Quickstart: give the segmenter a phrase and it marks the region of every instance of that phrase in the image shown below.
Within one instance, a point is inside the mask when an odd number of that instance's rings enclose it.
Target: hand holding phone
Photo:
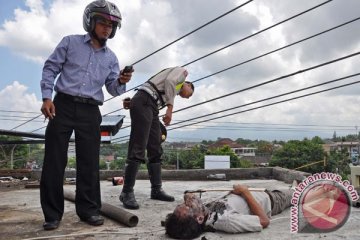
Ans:
[[[127,66],[126,65],[122,72],[122,74],[126,73],[130,73],[133,72],[133,66],[131,65]]]

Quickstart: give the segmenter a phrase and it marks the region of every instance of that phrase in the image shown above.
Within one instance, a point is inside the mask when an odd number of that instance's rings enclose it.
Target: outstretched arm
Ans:
[[[247,186],[239,184],[235,184],[233,187],[232,193],[243,197],[246,201],[249,207],[251,212],[255,215],[257,215],[260,219],[260,224],[261,224],[263,228],[265,228],[269,225],[270,221],[264,210],[255,199],[249,190]]]
[[[164,118],[163,116],[163,121],[165,125],[166,126],[170,125],[170,123],[172,119],[172,117],[173,105],[169,104],[168,103],[167,108]]]

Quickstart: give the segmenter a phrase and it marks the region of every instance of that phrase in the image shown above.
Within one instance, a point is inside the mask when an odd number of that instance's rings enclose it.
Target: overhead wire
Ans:
[[[262,86],[293,76],[302,73],[321,67],[349,58],[356,56],[360,54],[360,52],[356,52],[342,57],[325,62],[314,66],[299,70],[270,80],[259,83],[249,87],[245,88],[226,94],[195,104],[173,111],[173,113],[178,112],[185,110],[204,104],[223,98],[242,92]],[[115,140],[124,137],[114,138],[113,140]],[[127,137],[129,136],[124,136]]]
[[[181,66],[183,67],[187,66],[198,61],[207,57],[223,50],[227,48],[257,35],[272,28],[288,21],[302,15],[328,3],[332,1],[333,0],[329,0],[327,1],[326,1],[313,7],[301,12],[288,18],[270,26],[259,31],[255,33],[249,35],[224,47],[220,48],[205,55],[201,57],[191,61]],[[141,86],[141,84],[139,85],[134,87],[126,91],[127,92],[128,92],[137,88],[140,86]],[[121,109],[117,110],[117,111],[121,111],[119,110]],[[116,112],[116,110],[115,111],[112,112]],[[115,97],[111,98],[112,99]]]
[[[198,61],[216,53],[245,40],[255,36],[274,27],[284,23],[295,18],[313,10],[328,3],[332,1],[333,0],[329,0],[324,2],[306,10],[295,15],[279,22],[263,29],[255,33],[249,35],[243,38],[228,45],[218,49],[205,55],[201,57],[191,61],[181,66],[183,67],[187,66]]]
[[[322,83],[303,88],[285,93],[270,97],[259,100],[249,103],[238,106],[223,110],[208,114],[192,118],[178,122],[177,122],[171,125],[175,125],[206,117],[217,114],[236,109],[237,108],[243,107],[262,102],[281,97],[302,91],[328,84],[343,80],[345,79],[354,77],[360,75],[360,73],[355,73],[357,74],[353,74],[343,77],[339,78]],[[273,103],[268,104],[261,106],[248,109],[242,111],[221,116],[192,123],[185,125],[168,129],[167,131],[170,131],[176,129],[201,123],[237,114],[250,111],[250,110],[254,110],[268,106],[269,106],[280,103],[297,99],[303,97],[312,95],[336,89],[340,87],[345,87],[359,82],[355,82],[355,83],[346,84],[338,86],[339,87],[330,88],[326,90],[316,91],[318,92],[306,94],[301,96],[292,98],[285,100],[280,101]],[[115,140],[127,138],[130,136],[128,134],[127,136],[117,137],[119,138],[114,138],[113,141]]]
[[[268,29],[285,22],[291,19],[301,15],[312,10],[316,8],[332,1],[333,0],[329,0],[307,10],[298,14],[293,16],[294,17],[289,18],[269,27],[264,29],[259,32],[258,31],[255,35]],[[135,64],[154,54],[159,51],[177,41],[181,39],[179,38],[178,40],[174,41],[161,49],[158,50],[134,63]],[[327,30],[323,32],[327,32],[336,28],[354,21],[358,20],[359,18],[353,20],[343,24]],[[248,3],[252,1],[249,1],[244,4],[237,7],[237,8],[227,12],[227,14]],[[200,28],[204,27],[214,21],[215,21],[215,19],[204,25]],[[320,33],[312,36],[306,39],[307,40],[308,39],[316,36],[321,34],[323,33]],[[226,13],[217,18],[216,20],[226,15]],[[187,109],[188,108],[184,108],[173,112],[177,112],[181,110]],[[27,123],[18,126],[12,129],[15,129]],[[190,33],[183,36],[184,37],[190,35]],[[189,63],[186,64],[182,66],[185,66],[191,64]],[[237,41],[239,42],[243,40],[245,40],[244,39]],[[222,48],[224,49],[230,46],[228,45],[229,46]],[[195,30],[191,32],[191,33],[195,32]],[[305,39],[304,39],[300,41],[305,41]],[[199,81],[201,79],[199,79],[195,81]],[[217,50],[216,52],[220,51],[221,50]],[[201,59],[197,59],[196,61],[200,60]],[[127,126],[123,128],[130,127],[128,126]],[[110,114],[109,112],[108,114],[104,114],[106,115]],[[251,36],[251,35],[247,37],[247,38]],[[232,45],[235,44],[234,42]],[[295,43],[291,44],[294,45]],[[290,46],[289,44],[287,47]],[[212,54],[215,53],[214,51]],[[198,30],[201,28],[197,29]],[[205,55],[208,56],[210,55]]]
[[[253,85],[249,87],[248,87],[226,94],[195,104],[173,111],[173,113],[179,112],[185,110],[202,105],[203,104],[207,103],[223,98],[242,92],[272,83],[292,76],[312,70],[340,61],[356,56],[360,54],[360,50],[359,52],[354,53],[335,59],[326,62],[310,67],[293,72],[276,78]]]
[[[191,82],[193,83],[197,82],[216,75],[223,72],[227,71],[233,68],[237,67],[255,60],[271,54],[295,45],[313,38],[329,32],[336,29],[359,20],[360,16],[356,18],[348,21],[331,28],[302,39],[297,41],[290,44],[288,44],[276,49],[263,54],[259,55],[256,57],[247,60],[237,64],[231,66],[216,72],[200,78],[193,81]]]
[[[132,65],[134,65],[142,61],[160,51],[171,45],[188,36],[207,26],[216,21],[233,12],[253,1],[254,0],[250,0],[230,10],[219,16],[195,29],[184,35],[169,43],[155,51],[138,60],[131,64]]]
[[[340,81],[360,75],[360,73],[355,73],[357,74],[353,74],[343,77],[339,78],[325,82],[317,84],[307,87],[277,95],[270,97],[258,100],[248,103],[233,107],[225,109],[215,112],[192,118],[174,123],[171,126],[183,123],[189,121],[201,118],[206,117],[217,114],[243,107],[259,103],[265,101],[271,100],[277,98],[292,94],[302,91],[309,90],[309,89],[333,83]]]
[[[182,39],[196,32],[205,27],[218,20],[235,11],[253,1],[254,0],[250,0],[224,13],[210,21],[198,27],[186,34],[172,41],[164,46],[140,59],[131,64],[132,65],[134,65],[144,60],[158,52],[177,42]],[[126,92],[130,91],[140,86],[140,85],[127,90]],[[106,102],[116,97],[112,97],[108,99],[103,102]]]
[[[357,21],[360,20],[360,16],[351,20],[345,22],[333,27],[320,32],[310,36],[297,41],[283,46],[274,50],[264,53],[253,58],[249,59],[237,64],[231,66],[208,75],[200,78],[193,81],[191,82],[193,83],[197,82],[216,75],[242,65],[269,55],[271,54],[287,48],[303,42],[334,30],[349,24]],[[123,108],[120,108],[104,115],[108,115],[115,112],[123,110]],[[142,85],[137,86],[127,91],[130,91]],[[173,112],[174,113],[180,111],[180,109]]]
[[[291,98],[268,104],[248,109],[233,113],[224,115],[217,117],[212,118],[204,120],[189,124],[185,125],[184,125],[170,129],[167,131],[173,130],[184,127],[194,125],[200,123],[206,122],[230,116],[242,113],[247,112],[258,109],[263,108],[290,101],[306,97],[317,94],[333,90],[340,88],[345,87],[359,83],[360,83],[360,81],[356,81],[354,82],[330,88],[323,90],[318,91]]]

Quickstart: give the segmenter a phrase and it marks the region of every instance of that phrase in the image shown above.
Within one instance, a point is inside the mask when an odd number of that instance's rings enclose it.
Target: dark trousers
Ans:
[[[99,163],[100,133],[100,125],[102,118],[98,106],[75,102],[70,99],[60,95],[56,95],[54,102],[56,111],[56,115],[54,119],[49,121],[45,135],[45,153],[40,184],[40,192],[41,204],[44,215],[46,221],[61,220],[64,212],[63,180],[65,168],[67,164],[67,156],[69,140],[74,130],[75,133],[76,155],[76,196],[75,201],[76,207],[76,211],[79,217],[86,218],[92,215],[98,214],[101,207],[100,187],[99,178]]]
[[[145,150],[147,150],[147,156],[149,163],[156,163],[161,162],[161,156],[163,152],[161,147],[161,143],[160,124],[158,116],[159,112],[156,104],[152,97],[147,93],[143,91],[139,90],[131,100],[130,114],[131,120],[131,128],[129,145],[128,152],[128,161],[132,161],[140,163],[145,163]]]

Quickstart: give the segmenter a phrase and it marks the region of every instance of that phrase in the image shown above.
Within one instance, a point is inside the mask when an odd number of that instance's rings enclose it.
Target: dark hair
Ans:
[[[194,86],[192,82],[186,81],[184,82],[188,84],[191,86],[191,87],[194,93]]]
[[[166,220],[165,225],[166,233],[169,237],[177,239],[192,239],[198,237],[203,231],[203,224],[199,224],[193,217],[189,216],[182,218],[177,217],[175,214],[171,213],[172,214],[168,214]]]

